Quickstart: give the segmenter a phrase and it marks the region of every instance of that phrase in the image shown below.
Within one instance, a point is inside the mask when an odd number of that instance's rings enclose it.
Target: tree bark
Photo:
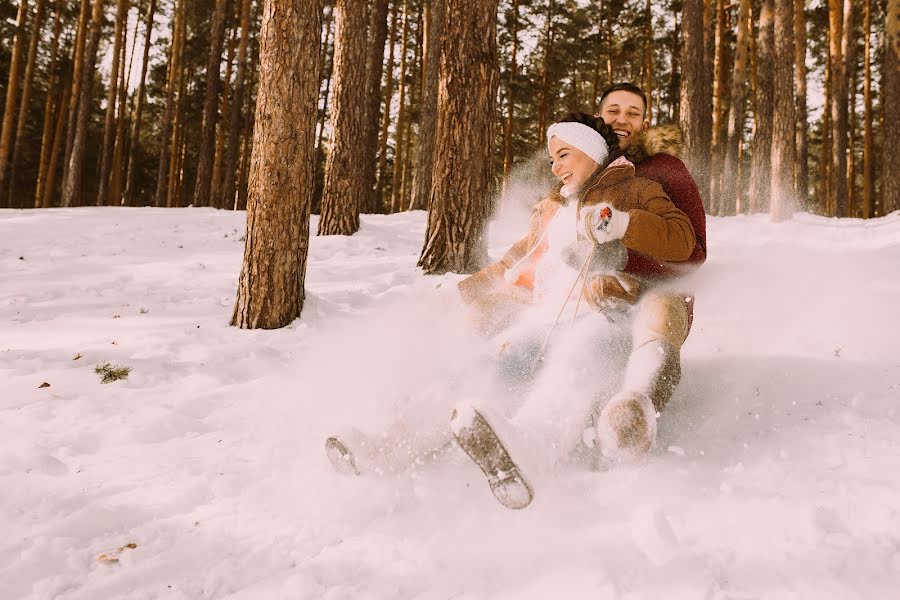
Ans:
[[[404,145],[404,135],[406,112],[406,91],[407,87],[406,78],[407,53],[409,26],[409,0],[404,0],[403,15],[403,29],[402,33],[399,84],[399,108],[397,122],[395,130],[395,139],[394,158],[391,182],[391,189],[390,212],[394,213],[400,210],[399,196],[400,192],[400,174]]]
[[[224,157],[226,136],[227,130],[225,119],[230,116],[230,107],[232,90],[231,85],[234,59],[237,46],[237,28],[233,26],[226,56],[226,67],[219,109],[221,122],[216,131],[216,141],[214,154],[210,195],[210,204],[218,208],[224,208],[222,201],[222,165]]]
[[[391,25],[388,37],[389,53],[385,78],[384,105],[379,142],[377,177],[375,195],[376,208],[375,212],[382,212],[384,208],[384,191],[387,168],[386,159],[390,120],[390,110],[393,91],[394,48],[395,44],[397,23],[400,17],[396,9],[397,4],[393,5],[390,19]]]
[[[497,0],[448,0],[441,58],[434,178],[432,196],[424,247],[418,263],[426,273],[472,272],[483,266],[486,256],[485,226],[490,207],[491,188],[493,176],[494,122],[496,95],[499,77],[496,42]]]
[[[794,45],[793,36],[794,0],[776,0],[775,7],[774,39],[775,51],[773,125],[771,152],[771,202],[770,217],[773,221],[780,222],[791,218],[794,208],[793,182],[795,122],[794,116],[793,77]]]
[[[721,186],[722,182],[721,175],[723,167],[725,142],[727,133],[726,126],[727,112],[725,95],[728,88],[728,51],[726,38],[726,20],[724,0],[715,0],[715,24],[714,59],[712,98],[712,133],[710,167],[711,171],[710,186],[710,213],[717,215],[725,214],[725,201],[722,196]]]
[[[842,45],[843,31],[843,0],[828,0],[830,40],[829,57],[831,72],[832,92],[830,109],[833,127],[832,142],[831,148],[833,169],[831,173],[831,195],[830,204],[835,208],[835,216],[842,217],[847,216],[847,120],[848,116],[846,75]]]
[[[54,135],[54,113],[59,111],[63,93],[58,75],[58,62],[59,40],[62,28],[61,16],[63,11],[63,4],[59,1],[56,5],[48,71],[49,76],[45,104],[42,131],[42,138],[34,198],[34,208],[42,208],[51,146]]]
[[[238,174],[237,170],[240,147],[241,117],[244,101],[245,74],[247,66],[247,52],[250,24],[250,0],[241,0],[241,12],[240,23],[241,31],[239,44],[233,96],[230,118],[228,140],[226,148],[223,176],[222,199],[222,206],[229,208],[236,208],[238,204],[235,194],[235,187]]]
[[[720,202],[724,214],[736,214],[739,206],[743,204],[738,197],[743,194],[739,172],[740,150],[744,130],[746,98],[745,94],[747,67],[748,44],[750,35],[748,18],[752,0],[740,0],[737,21],[737,28],[734,67],[731,83],[730,98],[727,123],[727,136],[725,144],[725,153],[721,179],[722,183]]]
[[[361,201],[360,211],[366,213],[376,212],[376,182],[378,165],[379,133],[381,102],[381,83],[383,72],[385,43],[387,43],[389,0],[374,0],[370,12],[370,18],[368,26],[368,46],[366,52],[366,117],[362,142],[367,151],[361,166],[362,177],[365,184],[364,195]],[[389,111],[389,103],[386,110]]]
[[[102,138],[98,196],[96,203],[100,206],[107,204],[108,183],[114,144],[114,123],[116,111],[117,90],[125,26],[128,12],[128,0],[117,0],[117,4],[113,51],[113,60],[110,75],[109,85],[107,89],[106,108]]]
[[[795,187],[796,206],[803,209],[807,207],[809,190],[808,155],[808,134],[807,85],[807,72],[806,65],[807,43],[805,9],[805,0],[794,0],[794,32],[795,38],[794,45],[795,55],[794,59],[795,73],[795,143],[796,151]]]
[[[72,90],[69,102],[69,113],[67,117],[65,144],[63,156],[63,182],[66,178],[71,154],[74,143],[76,125],[81,94],[82,76],[84,72],[83,66],[87,41],[90,34],[91,0],[81,0],[73,57],[72,77]]]
[[[181,53],[180,49],[181,39],[180,31],[181,27],[182,10],[185,0],[175,0],[174,14],[172,20],[170,49],[167,67],[167,80],[165,105],[159,141],[160,145],[160,151],[156,190],[154,203],[158,207],[164,207],[168,205],[170,161],[170,141],[172,133],[175,110],[175,98],[177,87]]]
[[[436,120],[436,114],[441,44],[444,20],[445,0],[433,0],[428,14],[424,60],[425,71],[416,155],[416,161],[410,210],[426,210],[431,196]],[[504,174],[508,171],[508,150],[504,150]],[[508,100],[512,98],[510,88]],[[507,118],[511,117],[511,106]],[[519,0],[513,0],[514,4]]]
[[[49,156],[46,174],[46,183],[42,192],[41,205],[44,208],[48,208],[53,204],[52,200],[55,190],[59,159],[64,141],[64,136],[68,119],[71,97],[65,88],[70,84],[69,78],[64,78],[63,83],[64,88],[61,92],[60,106],[57,112],[57,117],[52,145]]]
[[[334,92],[330,122],[332,134],[332,142],[326,165],[318,235],[351,235],[359,229],[359,201],[365,196],[366,183],[362,178],[359,166],[365,159],[366,148],[360,143],[365,128],[365,102],[367,27],[366,0],[337,0],[335,23],[334,76]]]
[[[27,12],[27,0],[20,0],[14,41],[9,72],[2,126],[0,130],[0,202],[8,196],[4,193],[7,182],[7,173],[9,161],[10,147],[12,140],[14,116],[18,91],[21,57],[25,43]]]
[[[131,37],[132,43],[131,52],[127,53],[128,30],[127,25],[127,15],[123,42],[122,46],[119,78],[116,123],[112,161],[109,182],[109,197],[113,205],[122,205],[123,181],[122,182],[123,159],[128,143],[127,136],[129,116],[128,105],[128,92],[136,47],[138,29],[140,18],[140,11],[138,5],[134,28]]]
[[[882,72],[882,103],[884,111],[884,142],[882,166],[882,187],[883,199],[881,215],[886,215],[896,210],[900,210],[900,173],[896,167],[900,158],[900,102],[900,74],[897,69],[900,64],[900,0],[887,0],[887,18],[886,22],[884,62]]]
[[[501,198],[506,198],[512,161],[512,129],[515,111],[515,96],[514,92],[515,82],[518,75],[517,55],[518,51],[518,35],[519,5],[518,0],[513,0],[510,16],[510,22],[512,45],[507,85],[507,112],[505,121],[503,143],[503,166]],[[599,52],[595,58],[595,68],[593,92],[592,113],[596,113],[597,105],[600,57]]]
[[[242,328],[281,328],[300,316],[303,306],[309,234],[310,203],[314,184],[314,142],[319,75],[319,39],[323,8],[323,0],[266,0],[260,37],[259,85],[249,187],[245,252],[231,324]]]
[[[154,16],[156,8],[156,0],[149,0],[146,19],[146,28],[140,79],[137,94],[135,113],[127,162],[124,201],[125,205],[134,205],[136,193],[135,186],[137,148],[140,143],[140,137],[146,88],[146,76],[148,67]]]
[[[695,179],[707,210],[709,202],[710,119],[710,95],[703,93],[706,83],[706,61],[704,55],[703,10],[702,0],[684,0],[683,7],[682,28],[683,38],[681,64],[682,68],[680,99],[680,124],[684,135],[686,164]]]
[[[874,215],[873,204],[874,197],[873,146],[873,118],[871,84],[871,0],[865,0],[864,11],[864,33],[865,37],[864,50],[864,137],[863,150],[863,218],[869,219]]]
[[[96,58],[102,27],[103,8],[104,0],[94,0],[92,11],[90,37],[86,45],[83,68],[81,77],[82,81],[73,141],[72,153],[68,158],[68,165],[63,184],[62,205],[66,207],[84,205],[83,184],[82,180],[90,116],[93,106],[92,100]]]
[[[10,163],[9,190],[9,207],[26,207],[25,196],[18,190],[16,173],[21,156],[24,133],[31,101],[38,44],[41,39],[41,32],[44,20],[45,0],[37,0],[33,25],[29,45],[22,90],[22,95],[19,105],[18,117]]]
[[[226,7],[226,0],[216,0],[212,23],[210,47],[206,73],[206,87],[198,165],[194,191],[193,204],[197,206],[210,206],[210,193],[216,137],[216,129],[218,118],[219,88],[220,80],[219,74],[222,56],[224,37],[224,27]]]
[[[774,96],[774,16],[773,0],[763,0],[759,16],[759,30],[756,47],[757,65],[757,86],[755,95],[754,132],[752,147],[749,200],[750,213],[769,212],[771,193],[771,155],[773,128]]]
[[[547,125],[547,114],[548,110],[547,101],[549,93],[549,81],[550,61],[553,45],[553,24],[555,13],[555,4],[556,0],[547,0],[547,7],[544,36],[542,44],[543,50],[541,74],[541,83],[539,101],[537,138],[541,143],[546,133]]]
[[[858,136],[856,130],[856,90],[858,86],[858,74],[856,66],[856,44],[854,19],[853,2],[849,0],[844,3],[843,12],[843,24],[842,49],[844,60],[845,86],[850,83],[847,92],[849,113],[848,117],[847,178],[847,193],[846,216],[855,217],[857,211],[856,184],[856,161],[855,156]]]

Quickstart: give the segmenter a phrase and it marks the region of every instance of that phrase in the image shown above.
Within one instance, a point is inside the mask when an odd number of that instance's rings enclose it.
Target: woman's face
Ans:
[[[548,148],[552,167],[551,168],[553,175],[559,179],[567,189],[574,191],[589,179],[599,165],[595,162],[585,153],[557,137],[553,135],[548,144]]]

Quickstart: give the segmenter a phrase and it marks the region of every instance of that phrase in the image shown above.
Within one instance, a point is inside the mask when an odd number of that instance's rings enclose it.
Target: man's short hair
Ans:
[[[635,84],[628,82],[620,82],[606,88],[602,93],[600,99],[600,106],[602,107],[603,102],[609,94],[618,91],[624,91],[632,93],[640,97],[643,103],[643,111],[642,116],[646,116],[647,102],[647,97],[643,90]]]

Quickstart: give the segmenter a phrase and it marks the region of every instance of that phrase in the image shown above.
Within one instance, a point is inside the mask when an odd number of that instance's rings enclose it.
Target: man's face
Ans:
[[[601,108],[600,117],[614,129],[619,138],[619,147],[623,149],[627,148],[636,133],[649,127],[649,121],[644,119],[645,106],[640,96],[631,92],[623,90],[618,90],[608,94],[604,99]]]

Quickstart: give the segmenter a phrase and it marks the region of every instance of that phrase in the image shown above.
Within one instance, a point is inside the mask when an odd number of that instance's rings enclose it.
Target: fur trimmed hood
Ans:
[[[635,164],[642,162],[648,158],[661,153],[670,155],[680,159],[684,149],[683,137],[680,128],[676,125],[661,125],[652,127],[637,134],[625,152],[625,157]]]

